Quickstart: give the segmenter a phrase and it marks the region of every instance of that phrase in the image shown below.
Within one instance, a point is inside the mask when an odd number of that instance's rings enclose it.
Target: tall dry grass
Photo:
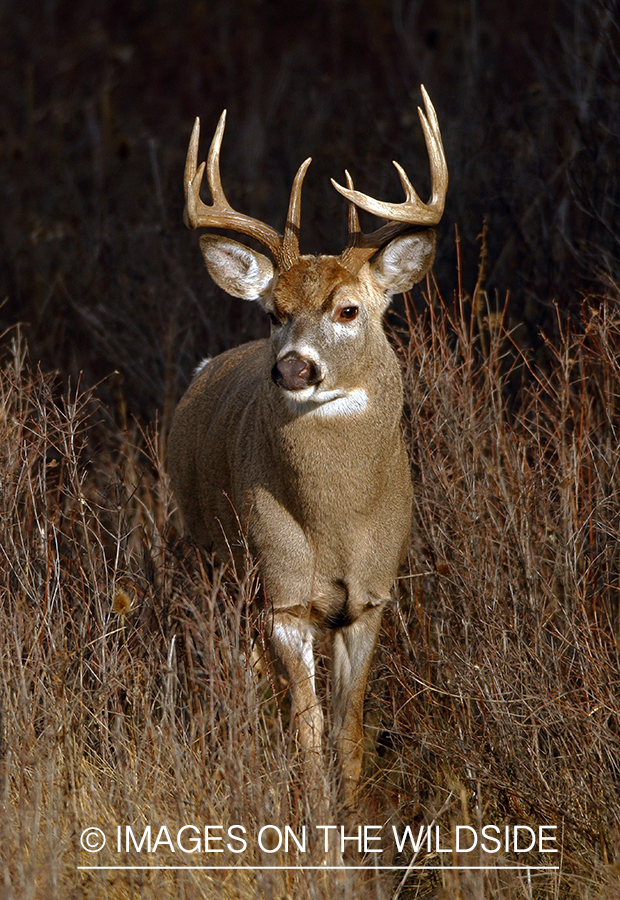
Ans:
[[[618,733],[619,527],[620,319],[616,296],[599,303],[584,301],[579,323],[558,320],[559,343],[551,347],[543,370],[529,355],[516,350],[502,315],[487,311],[483,294],[474,304],[460,296],[453,314],[438,296],[425,317],[409,317],[401,345],[409,407],[408,426],[416,483],[418,549],[402,582],[402,596],[383,645],[399,647],[384,675],[383,690],[395,716],[381,739],[388,748],[404,819],[448,809],[453,818],[555,823],[563,835],[562,870],[553,891],[579,897],[583,879],[613,872],[618,849],[620,744]]]
[[[558,825],[562,850],[556,872],[410,871],[338,874],[328,872],[79,870],[78,865],[144,863],[144,852],[85,852],[79,844],[83,829],[97,825],[113,840],[118,824],[175,830],[186,824],[243,825],[252,836],[265,824],[312,825],[287,716],[286,685],[276,674],[258,675],[250,609],[262,596],[255,572],[232,584],[182,537],[163,467],[159,428],[118,430],[94,392],[65,387],[31,366],[19,332],[7,339],[0,381],[2,407],[0,446],[0,659],[2,692],[0,757],[2,892],[7,898],[364,896],[563,897],[617,896],[620,801],[619,778],[619,495],[620,313],[616,295],[583,304],[581,319],[568,324],[558,317],[559,342],[548,346],[543,365],[517,348],[502,314],[488,311],[481,289],[473,303],[461,289],[452,307],[433,291],[422,315],[408,301],[392,332],[403,364],[407,400],[406,427],[414,474],[416,521],[409,559],[383,629],[367,700],[368,753],[360,809],[361,821],[391,827],[437,825],[449,836],[456,823]],[[241,861],[254,867],[286,862],[250,844]],[[414,854],[403,851],[382,861],[407,867]],[[157,864],[180,861],[165,846],[156,855]],[[329,695],[328,664],[320,664],[322,692]],[[214,854],[200,854],[199,864],[213,864]],[[240,858],[228,852],[221,859],[235,864]],[[307,859],[321,861],[320,846]],[[527,861],[547,864],[543,854]]]

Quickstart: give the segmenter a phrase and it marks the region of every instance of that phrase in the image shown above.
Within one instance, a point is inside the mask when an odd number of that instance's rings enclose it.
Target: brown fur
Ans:
[[[283,317],[298,311],[317,309],[325,310],[334,302],[334,295],[339,286],[351,286],[354,282],[354,277],[343,267],[336,257],[302,257],[295,266],[279,275],[272,294],[277,313]]]

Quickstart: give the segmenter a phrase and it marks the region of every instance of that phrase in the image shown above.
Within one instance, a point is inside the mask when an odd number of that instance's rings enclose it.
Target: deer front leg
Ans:
[[[339,760],[342,789],[342,798],[345,811],[351,812],[355,805],[357,788],[361,771],[363,748],[363,707],[366,682],[380,627],[383,608],[382,604],[364,610],[355,622],[334,632],[332,640],[332,671],[335,738]]]
[[[322,751],[323,713],[315,693],[315,666],[313,650],[314,639],[311,624],[290,614],[275,612],[270,637],[271,646],[286,668],[290,680],[293,709],[293,713],[297,721],[298,738],[302,749],[320,756]]]
[[[285,666],[290,680],[292,704],[292,713],[296,721],[298,741],[306,757],[306,773],[312,796],[312,804],[316,811],[326,812],[328,801],[328,791],[322,751],[324,719],[322,709],[315,690],[315,665],[313,649],[314,639],[311,624],[289,613],[275,611],[269,639],[271,647]]]

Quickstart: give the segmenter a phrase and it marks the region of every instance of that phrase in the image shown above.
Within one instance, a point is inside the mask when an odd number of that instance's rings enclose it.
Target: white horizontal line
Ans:
[[[107,865],[109,866],[78,866],[77,869],[86,871],[99,870],[202,870],[210,871],[217,870],[233,871],[238,870],[315,870],[319,871],[334,870],[344,871],[351,870],[372,870],[406,871],[443,870],[447,871],[464,870],[496,871],[509,870],[548,871],[559,870],[559,865],[540,866],[526,865],[469,866],[463,865],[414,865],[392,866],[381,865],[339,866],[322,865],[308,866],[254,866],[244,865],[222,866],[167,866],[163,865],[141,866]]]

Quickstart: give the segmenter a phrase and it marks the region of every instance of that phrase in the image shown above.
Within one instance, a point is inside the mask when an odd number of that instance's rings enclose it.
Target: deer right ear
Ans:
[[[209,273],[216,284],[233,297],[249,300],[258,300],[267,289],[275,274],[275,267],[268,258],[240,243],[218,235],[202,235],[200,239],[200,247]]]

